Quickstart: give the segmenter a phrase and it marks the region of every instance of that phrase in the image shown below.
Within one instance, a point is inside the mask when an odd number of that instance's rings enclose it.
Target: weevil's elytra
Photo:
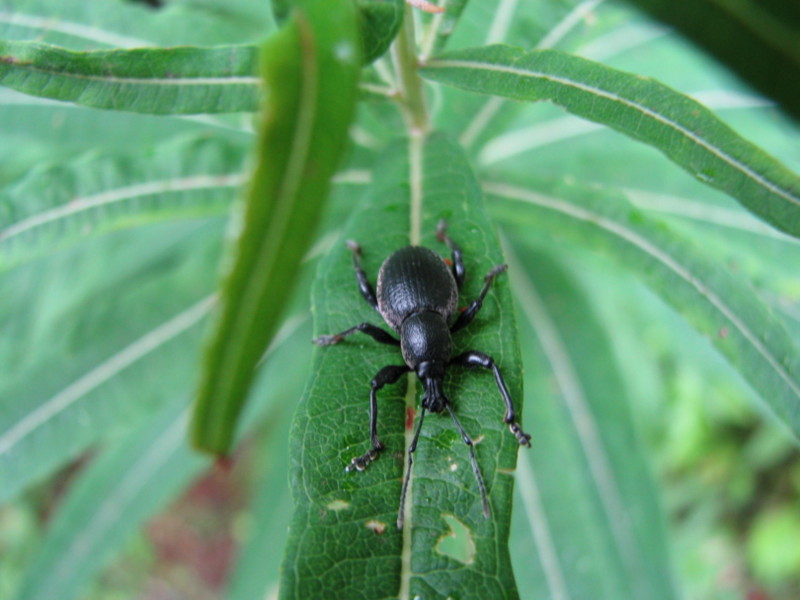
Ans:
[[[377,299],[379,311],[387,323],[398,332],[405,318],[414,313],[429,311],[440,313],[448,323],[457,310],[458,296],[458,287],[451,270],[440,256],[428,248],[415,246],[408,246],[397,251],[388,257],[380,268],[377,285]]]
[[[458,299],[465,275],[461,248],[446,235],[446,224],[442,220],[437,229],[437,239],[447,245],[452,252],[451,267],[438,254],[424,247],[409,246],[396,251],[383,262],[378,275],[377,296],[361,265],[361,247],[355,242],[346,242],[352,252],[355,272],[362,296],[400,336],[399,340],[378,326],[365,322],[337,334],[320,336],[313,341],[323,346],[339,343],[347,336],[358,331],[368,334],[378,342],[400,346],[404,364],[384,366],[372,380],[370,394],[370,429],[371,449],[366,453],[352,459],[347,471],[366,469],[378,456],[384,447],[377,434],[377,391],[386,385],[394,383],[405,373],[414,371],[423,385],[424,393],[416,429],[408,451],[408,464],[403,482],[397,523],[398,529],[403,529],[403,508],[415,452],[426,411],[437,413],[447,410],[469,451],[472,468],[481,493],[484,514],[488,519],[490,512],[485,485],[474,453],[474,442],[461,425],[443,388],[444,375],[450,366],[490,369],[506,408],[504,419],[520,444],[530,447],[530,437],[517,423],[511,398],[499,368],[490,356],[473,349],[452,357],[452,334],[468,325],[479,311],[495,277],[506,270],[506,265],[496,265],[484,278],[484,284],[478,297],[459,314]]]

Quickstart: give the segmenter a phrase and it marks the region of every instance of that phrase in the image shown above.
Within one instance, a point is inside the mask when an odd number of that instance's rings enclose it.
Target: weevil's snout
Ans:
[[[442,379],[430,377],[423,380],[425,387],[425,393],[422,402],[424,408],[429,411],[435,413],[439,413],[443,411],[449,402],[443,390]]]

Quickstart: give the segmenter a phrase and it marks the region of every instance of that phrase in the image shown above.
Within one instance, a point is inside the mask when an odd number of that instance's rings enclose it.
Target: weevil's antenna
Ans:
[[[424,406],[422,406],[416,430],[411,444],[408,451],[408,463],[403,482],[397,523],[398,530],[402,530],[404,521],[404,508],[407,489],[411,473],[413,461],[412,457],[417,445],[426,410]]]
[[[471,462],[473,471],[478,483],[481,494],[484,514],[487,519],[491,516],[490,506],[489,506],[485,484],[477,462],[474,450],[474,443],[457,418],[449,403],[446,403],[447,409],[460,433],[464,442],[469,448]]]

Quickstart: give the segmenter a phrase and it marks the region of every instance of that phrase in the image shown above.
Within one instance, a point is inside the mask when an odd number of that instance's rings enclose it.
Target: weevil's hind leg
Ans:
[[[340,342],[347,336],[358,331],[365,333],[377,341],[385,344],[399,346],[401,342],[381,328],[367,322],[364,322],[341,332],[337,334],[329,335],[322,335],[312,340],[314,344],[321,346],[327,346],[336,344]]]
[[[507,270],[507,264],[500,264],[491,269],[484,278],[484,284],[479,295],[459,316],[451,327],[451,332],[455,332],[461,329],[470,323],[481,308],[484,300],[496,276]]]
[[[398,530],[402,530],[404,522],[404,508],[406,495],[412,469],[413,461],[413,454],[416,448],[420,434],[426,410],[424,406],[421,409],[420,415],[411,445],[408,450],[408,461],[406,470],[403,481],[398,514],[397,525]]]
[[[360,291],[365,300],[377,311],[379,311],[378,305],[374,289],[361,265],[361,257],[362,251],[360,245],[356,242],[352,240],[347,240],[346,244],[353,254],[353,264]]]
[[[474,447],[474,443],[461,424],[449,403],[447,403],[446,407],[462,437],[464,443],[468,446],[469,450],[472,467],[473,472],[477,480],[481,495],[484,515],[488,519],[491,515],[490,506],[488,501],[486,488],[475,454]]]
[[[436,236],[438,241],[443,242],[450,248],[452,255],[452,264],[451,269],[459,291],[461,290],[465,276],[465,267],[464,267],[462,250],[446,233],[447,224],[445,220],[441,220],[437,227]]]
[[[530,442],[531,436],[523,431],[520,425],[517,423],[512,401],[504,380],[500,371],[492,357],[480,352],[472,350],[466,352],[451,359],[449,365],[457,365],[472,368],[482,368],[492,370],[494,375],[497,386],[506,405],[506,410],[504,418],[504,422],[509,425],[509,429],[513,433],[520,444],[529,447],[531,446]]]
[[[380,452],[384,447],[377,434],[377,419],[378,415],[377,396],[377,391],[386,385],[395,383],[402,375],[410,370],[406,365],[391,365],[382,368],[374,378],[371,383],[370,400],[370,438],[372,446],[368,452],[360,456],[353,458],[350,463],[346,468],[347,473],[356,470],[361,471],[365,470],[370,463],[376,459]]]

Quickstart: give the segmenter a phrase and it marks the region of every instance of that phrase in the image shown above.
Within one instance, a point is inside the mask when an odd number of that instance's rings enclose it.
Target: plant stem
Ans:
[[[403,24],[392,46],[392,56],[395,69],[398,78],[399,92],[399,102],[411,135],[416,136],[424,135],[428,130],[429,124],[427,108],[424,93],[423,81],[417,73],[418,61],[416,53],[414,25],[414,15],[410,6],[406,4]]]

